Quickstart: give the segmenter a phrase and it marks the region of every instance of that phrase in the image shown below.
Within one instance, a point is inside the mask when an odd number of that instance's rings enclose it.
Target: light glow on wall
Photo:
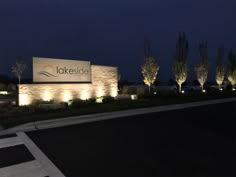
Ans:
[[[19,96],[19,105],[22,106],[29,105],[29,100],[28,95],[24,93],[20,93]]]
[[[73,96],[72,98],[72,94],[71,91],[65,91],[63,94],[63,99],[61,99],[65,102],[69,102],[67,101],[72,100]]]
[[[90,97],[91,99],[91,94],[86,90],[82,90],[81,92],[80,99],[85,100],[89,99]]]
[[[42,99],[45,101],[49,101],[52,100],[52,94],[49,90],[46,90],[45,92],[44,90],[43,97]]]
[[[116,97],[118,93],[117,88],[113,88],[115,87],[111,88],[110,94],[112,97]]]
[[[96,97],[100,97],[104,96],[104,92],[102,87],[99,87],[97,88]]]

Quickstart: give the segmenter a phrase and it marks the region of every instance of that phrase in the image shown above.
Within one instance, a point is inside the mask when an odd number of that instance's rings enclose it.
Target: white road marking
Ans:
[[[36,161],[40,163],[43,169],[47,172],[48,176],[53,177],[65,177],[61,172],[47,157],[34,143],[25,133],[21,132],[22,133],[17,133],[17,134],[34,157],[36,160]]]
[[[10,138],[0,139],[0,148],[11,147],[9,146],[14,146],[18,145],[23,144],[22,140],[18,137],[12,137]]]
[[[44,177],[49,175],[46,172],[39,163],[35,160],[33,161],[31,161],[15,165],[3,168],[0,168],[0,176],[3,177]]]

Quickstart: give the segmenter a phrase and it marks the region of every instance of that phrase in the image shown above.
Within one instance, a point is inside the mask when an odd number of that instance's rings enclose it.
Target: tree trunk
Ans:
[[[181,84],[177,84],[179,85],[179,93],[181,93]]]
[[[218,84],[219,88],[220,91],[221,88],[221,84]]]
[[[18,77],[18,82],[20,86],[21,77]]]
[[[203,85],[201,85],[201,89],[203,93]]]
[[[149,96],[151,92],[151,85],[149,85]]]

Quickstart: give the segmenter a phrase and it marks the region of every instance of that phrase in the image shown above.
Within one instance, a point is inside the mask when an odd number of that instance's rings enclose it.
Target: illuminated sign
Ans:
[[[60,59],[43,58],[33,57],[33,81],[36,82],[91,82],[91,66],[89,61],[70,60]]]

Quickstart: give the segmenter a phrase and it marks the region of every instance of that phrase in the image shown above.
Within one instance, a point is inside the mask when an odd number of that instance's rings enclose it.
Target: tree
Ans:
[[[145,84],[149,86],[149,95],[150,93],[151,85],[155,82],[157,73],[158,73],[159,67],[154,58],[150,56],[151,57],[145,58],[145,62],[144,63],[141,67],[142,73],[144,78],[143,80]]]
[[[186,38],[185,33],[179,33],[179,36],[176,45],[176,53],[174,57],[173,66],[173,71],[175,76],[175,80],[177,83],[179,87],[179,92],[181,92],[181,85],[186,81],[187,77],[187,65],[188,47],[188,42]]]
[[[12,66],[12,72],[15,73],[15,74],[18,79],[18,80],[19,85],[22,77],[22,75],[23,73],[26,68],[26,65],[23,60],[20,60],[18,59],[15,64],[15,65]]]
[[[218,48],[217,52],[218,54],[216,64],[216,83],[218,84],[219,88],[220,90],[221,88],[221,86],[224,80],[224,76],[225,68],[223,63],[224,53],[224,49],[222,48]]]
[[[200,43],[199,47],[200,61],[195,68],[195,72],[196,72],[197,79],[201,87],[202,91],[204,90],[204,85],[207,79],[208,73],[208,61],[207,46],[207,42],[203,42],[201,43]]]
[[[236,57],[232,49],[231,49],[229,53],[228,58],[229,62],[227,66],[227,77],[233,88],[236,83]]]

